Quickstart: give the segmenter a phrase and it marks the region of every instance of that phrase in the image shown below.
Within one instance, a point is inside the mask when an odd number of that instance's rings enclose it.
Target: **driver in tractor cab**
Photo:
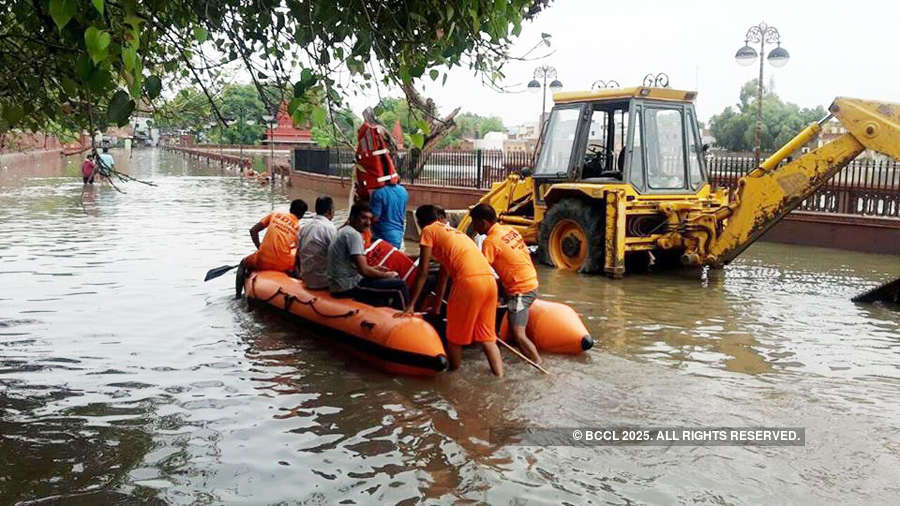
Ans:
[[[397,149],[394,140],[386,127],[377,120],[372,108],[366,108],[363,112],[364,121],[358,131],[358,142],[356,152],[356,182],[355,201],[360,202],[368,202],[371,197],[371,192],[382,187],[389,182],[395,184],[400,180],[395,168],[393,156]]]

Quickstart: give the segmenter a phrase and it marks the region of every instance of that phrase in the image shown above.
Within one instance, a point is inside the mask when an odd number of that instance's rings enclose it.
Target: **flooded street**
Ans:
[[[393,378],[364,364],[316,333],[274,314],[234,300],[232,276],[203,283],[207,269],[237,262],[254,248],[246,230],[272,209],[286,210],[289,197],[315,198],[301,189],[270,188],[160,150],[117,155],[121,170],[159,185],[121,184],[126,195],[100,184],[83,193],[77,167],[0,175],[0,505],[57,496],[81,504],[143,501],[175,504],[204,503],[379,504],[465,501],[494,504],[670,504],[895,503],[900,495],[900,312],[885,306],[852,304],[849,297],[900,275],[899,258],[761,242],[751,247],[732,265],[705,278],[686,272],[633,276],[617,281],[539,268],[542,295],[574,305],[598,343],[585,357],[546,356],[547,377],[504,352],[508,377],[496,381],[478,350],[467,350],[461,370],[431,379]],[[779,426],[807,428],[805,447],[502,447],[490,442],[489,429],[509,426],[600,427],[613,425],[666,426]]]

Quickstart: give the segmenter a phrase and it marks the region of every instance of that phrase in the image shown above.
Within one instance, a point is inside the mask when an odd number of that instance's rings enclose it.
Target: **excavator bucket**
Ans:
[[[855,302],[868,303],[877,301],[881,301],[896,304],[900,304],[900,278],[892,281],[861,294],[852,298],[851,301]]]
[[[830,107],[830,111],[856,139],[868,149],[875,150],[900,161],[900,104],[870,101],[843,97],[837,97]]]

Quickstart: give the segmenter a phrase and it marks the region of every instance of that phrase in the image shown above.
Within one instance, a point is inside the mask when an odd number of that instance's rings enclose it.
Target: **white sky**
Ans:
[[[534,62],[510,62],[505,69],[507,85],[520,83],[520,90],[531,79],[534,67],[543,63],[555,66],[566,91],[588,89],[593,81],[615,79],[624,86],[638,86],[647,73],[666,72],[672,88],[698,90],[697,115],[703,121],[738,101],[739,86],[758,75],[758,65],[743,68],[735,63],[734,52],[743,45],[746,29],[763,21],[779,30],[783,47],[790,52],[791,60],[779,70],[766,63],[765,82],[774,76],[776,92],[782,99],[804,107],[827,106],[835,96],[848,96],[900,103],[900,74],[894,51],[900,46],[900,1],[882,0],[831,1],[769,0],[742,1],[724,0],[646,0],[639,2],[596,0],[557,0],[533,22],[524,25],[516,47],[521,54],[540,40],[541,31],[551,34],[553,56]],[[434,98],[443,112],[461,105],[461,110],[502,117],[506,126],[536,121],[540,113],[540,97],[527,93],[499,93],[482,85],[469,71],[459,69],[452,72],[445,86],[424,78],[425,95]],[[355,98],[350,102],[357,112],[378,101],[374,95],[367,99]]]

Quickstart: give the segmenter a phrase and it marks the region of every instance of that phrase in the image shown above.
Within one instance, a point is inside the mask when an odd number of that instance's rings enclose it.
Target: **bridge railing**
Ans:
[[[881,217],[900,217],[900,163],[890,160],[856,159],[837,173],[799,206],[799,210],[807,211]],[[720,187],[736,189],[737,181],[755,167],[753,159],[744,157],[712,157],[707,160],[708,175],[710,182]]]

